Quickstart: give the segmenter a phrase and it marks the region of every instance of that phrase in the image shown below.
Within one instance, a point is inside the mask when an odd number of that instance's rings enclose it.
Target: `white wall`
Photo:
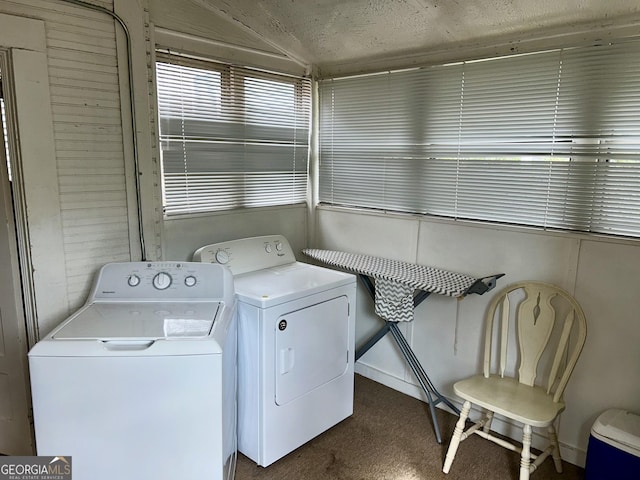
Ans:
[[[164,237],[163,256],[165,260],[188,261],[197,248],[210,244],[241,238],[274,234],[284,235],[290,243],[295,254],[302,261],[300,252],[306,245],[307,209],[305,205],[298,206],[263,208],[229,212],[217,214],[180,217],[164,220]]]
[[[614,407],[637,411],[640,400],[640,338],[638,282],[640,275],[640,243],[632,241],[619,241],[587,236],[432,220],[412,216],[375,214],[323,207],[316,209],[316,247],[357,252],[424,264],[478,276],[506,273],[498,282],[499,287],[527,278],[558,284],[574,294],[583,307],[588,321],[587,344],[564,396],[568,406],[562,415],[559,434],[564,459],[583,466],[590,429],[596,417],[606,409]],[[490,292],[482,296],[471,295],[462,300],[433,295],[417,308],[414,322],[401,325],[412,347],[441,392],[455,400],[452,385],[455,381],[480,371],[482,316],[491,297]],[[388,337],[362,357],[356,367],[359,372],[391,387],[420,398],[421,394],[413,375]],[[359,289],[356,340],[358,346],[382,324],[373,314],[370,301],[364,289]]]

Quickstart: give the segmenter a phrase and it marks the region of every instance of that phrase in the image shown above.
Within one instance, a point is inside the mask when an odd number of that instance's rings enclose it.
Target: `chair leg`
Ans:
[[[492,411],[488,411],[485,418],[486,418],[486,422],[483,427],[483,431],[486,433],[489,433],[491,429],[492,419],[493,421],[494,412]]]
[[[460,415],[455,427],[446,455],[443,470],[446,475],[449,471],[461,440],[462,435],[466,424],[466,420],[470,412],[471,404],[469,401],[465,401],[462,408]]]
[[[550,442],[553,447],[552,456],[555,466],[557,472],[561,474],[563,470],[559,444],[557,435],[553,423],[548,428],[548,434]]]
[[[524,425],[523,432],[523,442],[521,455],[520,480],[529,480],[530,476],[531,460],[531,452],[530,454],[532,435],[532,427],[529,425]]]

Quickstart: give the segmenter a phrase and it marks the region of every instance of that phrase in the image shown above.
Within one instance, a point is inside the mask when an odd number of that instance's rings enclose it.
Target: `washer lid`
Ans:
[[[355,275],[300,262],[295,262],[289,264],[255,271],[234,276],[235,289],[239,300],[263,308],[269,307],[323,291],[356,282]]]
[[[144,302],[124,302],[120,303],[96,302],[80,310],[67,321],[51,336],[55,340],[71,339],[98,340],[120,339],[139,340],[153,340],[167,338],[199,338],[209,336],[220,307],[220,302],[203,302],[199,303],[177,302]]]

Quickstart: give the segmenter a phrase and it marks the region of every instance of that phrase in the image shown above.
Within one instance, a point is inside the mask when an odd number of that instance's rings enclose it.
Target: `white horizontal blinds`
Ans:
[[[413,104],[425,112],[416,121],[415,131],[423,131],[423,154],[412,162],[421,169],[417,177],[422,187],[419,184],[415,193],[416,200],[422,204],[422,211],[431,215],[448,216],[455,215],[458,198],[458,193],[455,181],[459,176],[459,169],[455,160],[459,154],[461,115],[460,95],[464,85],[464,70],[461,64],[424,69],[418,72],[424,80],[426,96],[423,101],[413,100]]]
[[[320,81],[320,198],[322,202],[546,227],[640,236],[640,93],[640,43],[632,39],[609,45],[574,48],[370,76]]]
[[[598,232],[640,236],[640,41],[633,39],[612,44],[584,49],[567,50],[564,56],[558,122],[559,134],[573,139],[570,152],[572,158],[582,160],[580,171],[571,173],[577,178],[571,182],[572,201],[578,210],[589,211],[590,215],[585,217],[585,229]]]
[[[320,82],[320,200],[331,203],[386,209],[426,212],[420,195],[434,193],[438,186],[437,171],[433,171],[432,164],[425,162],[428,150],[434,150],[442,145],[430,145],[428,136],[441,138],[451,134],[447,129],[436,126],[428,131],[423,124],[434,122],[436,118],[458,125],[458,108],[455,102],[437,102],[438,98],[446,99],[459,94],[460,81],[455,84],[445,81],[438,82],[422,71],[412,71]],[[448,75],[453,77],[461,71],[455,67],[444,72],[434,71],[432,77],[446,79]],[[430,191],[425,193],[425,186],[430,186]],[[456,132],[450,142],[458,138]]]
[[[553,164],[567,162],[568,157],[556,157],[555,136],[557,109],[558,79],[562,64],[560,51],[474,62],[464,65],[463,82],[460,103],[459,151],[457,157],[457,176],[455,184],[457,204],[452,216],[466,218],[524,224],[548,226],[549,203],[556,187],[562,188],[564,181],[555,182]]]
[[[310,82],[305,79],[283,76],[220,64],[160,55],[157,65],[158,96],[164,182],[165,213],[169,215],[270,205],[280,205],[304,202],[306,197],[310,102]]]

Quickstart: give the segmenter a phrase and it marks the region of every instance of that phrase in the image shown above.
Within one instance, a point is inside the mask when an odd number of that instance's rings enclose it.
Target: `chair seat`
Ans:
[[[564,402],[553,402],[553,397],[547,394],[545,390],[541,387],[525,385],[512,378],[503,378],[494,374],[487,379],[482,374],[454,383],[454,392],[464,399],[496,413],[534,427],[547,427],[565,407]]]

